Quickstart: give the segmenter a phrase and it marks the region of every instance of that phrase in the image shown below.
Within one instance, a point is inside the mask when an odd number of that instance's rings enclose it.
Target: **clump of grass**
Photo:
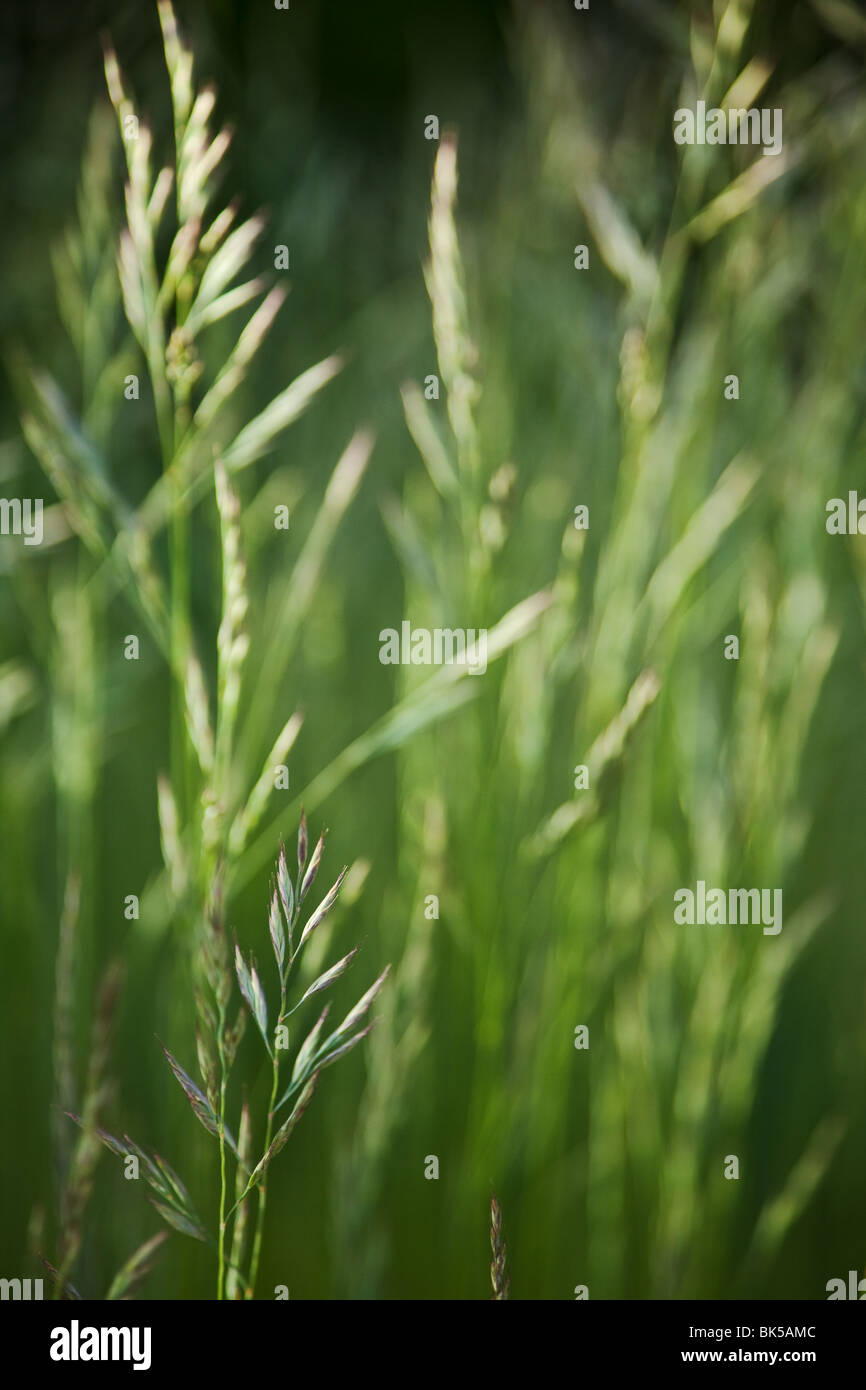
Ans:
[[[249,635],[245,628],[248,600],[237,477],[268,453],[342,367],[336,353],[311,367],[277,394],[259,413],[238,424],[238,396],[286,297],[286,289],[248,271],[266,222],[259,214],[241,221],[237,202],[218,198],[218,184],[232,132],[211,130],[216,92],[194,83],[192,54],[182,41],[171,4],[161,0],[158,9],[171,92],[174,148],[156,170],[154,134],[132,100],[113,47],[105,43],[105,75],[126,165],[125,218],[119,226],[113,209],[112,162],[103,118],[94,122],[82,180],[80,229],[69,233],[55,258],[59,298],[82,374],[77,407],[50,373],[19,355],[9,363],[21,397],[23,433],[55,489],[63,516],[52,532],[62,542],[76,534],[89,558],[80,560],[80,587],[100,619],[118,594],[133,607],[170,672],[169,774],[160,781],[158,800],[166,873],[146,904],[150,923],[198,916],[220,859],[230,871],[264,811],[272,762],[261,771],[238,767],[238,724]],[[221,540],[222,600],[218,621],[215,690],[210,690],[191,605],[192,528],[195,508],[209,495],[216,498]],[[160,474],[136,506],[128,499],[109,454],[113,432],[125,423],[123,386],[132,373],[139,382],[142,405],[151,405]],[[297,622],[303,621],[328,544],[362,477],[373,437],[359,434],[350,447],[351,487],[344,466],[315,562],[290,589]],[[222,362],[213,367],[212,334],[250,304],[255,306]],[[282,762],[300,729],[300,716],[282,711],[277,732],[261,751]],[[275,712],[256,707],[254,733],[266,736]],[[256,678],[275,703],[277,685],[266,668]],[[116,257],[104,254],[115,240]]]
[[[686,149],[675,190],[629,172],[670,165],[625,110],[616,131],[593,131],[602,114],[569,64],[570,43],[534,8],[520,37],[529,72],[530,147],[510,149],[502,202],[457,242],[455,144],[444,136],[435,172],[428,275],[443,401],[406,386],[406,418],[426,468],[408,472],[384,516],[406,572],[405,613],[437,625],[500,622],[499,652],[526,637],[493,677],[473,683],[452,671],[395,673],[398,704],[279,809],[288,817],[317,805],[370,757],[405,745],[426,724],[459,710],[437,741],[418,739],[396,760],[394,893],[381,918],[396,967],[369,1050],[368,1085],[340,1192],[338,1276],[354,1295],[384,1292],[387,1268],[419,1280],[416,1251],[385,1257],[416,1194],[392,1138],[398,1122],[414,1142],[435,1122],[460,1154],[459,1181],[431,1220],[453,1222],[453,1265],[435,1283],[469,1295],[475,1256],[463,1244],[488,1196],[489,1154],[525,1203],[509,1215],[532,1231],[534,1292],[554,1295],[584,1278],[595,1296],[756,1296],[803,1277],[782,1251],[787,1232],[846,1182],[826,1181],[841,1131],[817,1121],[824,1110],[857,1115],[834,1070],[809,1069],[812,1107],[789,1104],[796,1067],[781,1076],[779,1107],[816,1125],[786,1141],[759,1107],[773,1029],[800,952],[827,909],[812,893],[829,875],[804,857],[808,823],[832,764],[806,741],[843,618],[847,654],[858,661],[863,624],[850,618],[850,557],[824,543],[822,499],[848,487],[859,396],[838,387],[857,354],[860,307],[846,267],[862,236],[861,102],[841,113],[820,82],[784,98],[793,161],[820,178],[763,192],[737,174],[722,194],[725,153]],[[301,719],[279,701],[333,536],[364,475],[369,439],[356,437],[337,469],[291,576],[276,572],[268,605],[246,600],[257,532],[242,490],[257,468],[235,468],[239,387],[210,422],[197,412],[220,373],[195,373],[210,331],[177,296],[163,295],[165,368],[182,431],[165,474],[190,473],[188,490],[170,483],[133,506],[103,418],[124,374],[150,362],[136,336],[108,344],[118,218],[93,214],[100,182],[86,173],[87,222],[63,264],[64,316],[81,359],[81,409],[72,413],[42,370],[29,381],[28,437],[58,486],[43,561],[15,567],[36,639],[53,623],[66,640],[43,664],[54,709],[60,884],[82,882],[82,930],[61,929],[62,955],[87,958],[99,901],[91,819],[104,747],[105,621],[109,600],[149,612],[172,679],[171,769],[157,784],[164,866],[142,897],[141,939],[169,923],[197,942],[201,993],[213,1011],[205,966],[232,979],[221,897],[262,872],[274,853],[272,766],[288,759]],[[783,884],[801,906],[774,944],[671,932],[670,890],[695,878]],[[222,1134],[225,1296],[244,1296],[263,1202],[247,1185],[280,1124],[237,1097],[236,1153]],[[224,582],[212,584],[216,662],[187,619],[183,533],[216,498]],[[715,102],[758,71],[749,54],[714,49],[697,20],[692,46],[685,21],[686,93]],[[185,107],[190,61],[170,24],[164,29],[182,150],[201,92]],[[203,1093],[220,1116],[220,1047],[198,1007]],[[759,1156],[751,1125],[769,1140],[748,1186],[723,1182],[718,1157],[732,1147]],[[69,1098],[67,993],[57,990],[58,1096]],[[751,386],[735,408],[721,405],[722,373],[744,366]],[[186,275],[193,286],[221,249],[205,231]],[[743,660],[720,678],[720,636],[741,630]],[[568,253],[575,238],[592,243],[592,274],[575,277]],[[170,1182],[165,1206],[218,1243]],[[246,1016],[228,1001],[223,1046],[227,1058]],[[190,430],[201,431],[201,457],[173,468]],[[591,1029],[592,1061],[570,1046],[577,1021]],[[10,708],[28,695],[18,667],[6,673]],[[576,501],[593,504],[588,536],[570,524]],[[422,1055],[433,1009],[446,997],[435,1046]],[[591,787],[573,795],[571,768],[586,763]],[[798,112],[815,100],[827,114],[811,129]],[[431,891],[443,896],[436,927],[422,908]],[[846,1048],[845,1073],[856,1096],[856,1049]],[[789,367],[784,338],[797,337],[797,368]],[[24,835],[9,834],[6,855],[23,852]],[[837,667],[829,692],[849,695]],[[173,536],[163,577],[162,529]],[[57,577],[71,550],[79,571]]]
[[[251,518],[263,516],[262,493],[245,504],[239,488],[344,366],[336,351],[304,371],[250,419],[239,408],[244,386],[287,295],[285,289],[249,269],[267,224],[259,213],[240,221],[238,204],[218,191],[232,131],[211,129],[217,92],[195,84],[192,54],[181,37],[170,0],[159,0],[158,9],[171,96],[174,146],[159,159],[151,127],[136,106],[112,45],[105,44],[105,75],[125,161],[124,218],[114,212],[113,163],[103,111],[94,120],[82,176],[79,227],[69,232],[55,256],[58,297],[80,371],[79,403],[47,370],[19,353],[8,364],[21,400],[22,432],[59,498],[50,527],[53,546],[80,541],[77,601],[91,624],[105,624],[111,602],[131,605],[170,676],[169,772],[158,779],[157,799],[164,867],[143,893],[142,914],[150,933],[200,918],[219,863],[229,889],[251,883],[270,858],[274,837],[273,768],[287,759],[303,726],[302,714],[284,709],[285,677],[341,523],[362,482],[375,441],[371,429],[356,429],[338,461],[290,575],[279,572],[253,632],[244,539],[263,540]],[[467,698],[467,682],[433,678],[341,750],[293,799],[288,814],[314,810],[352,772],[457,708]],[[199,506],[215,499],[219,526],[220,602],[214,619],[216,662],[208,661],[191,605],[192,533]],[[111,455],[112,436],[125,425],[123,383],[129,373],[140,376],[143,419],[151,408],[153,450],[162,471],[135,504]],[[251,303],[256,306],[220,363],[211,335]],[[492,644],[491,661],[519,639],[524,628],[505,625]],[[245,659],[253,646],[258,656],[252,680]]]
[[[324,833],[309,856],[306,820],[302,814],[298,835],[296,873],[291,873],[283,846],[277,862],[267,925],[279,983],[279,1007],[273,1023],[254,956],[246,957],[236,943],[232,968],[217,890],[203,935],[200,968],[203,984],[195,988],[197,1052],[203,1091],[166,1046],[161,1044],[167,1061],[201,1125],[219,1144],[219,1213],[215,1231],[201,1219],[182,1180],[159,1154],[150,1155],[125,1134],[120,1140],[85,1117],[69,1114],[91,1140],[98,1139],[117,1157],[134,1158],[153,1193],[151,1204],[171,1227],[216,1249],[217,1297],[254,1298],[263,1239],[270,1165],[285,1145],[311,1101],[322,1072],[352,1050],[370,1032],[374,1022],[363,1022],[387,975],[387,966],[335,1029],[325,1033],[328,1002],[296,1051],[292,1068],[281,1094],[289,1050],[289,1019],[313,997],[329,989],[349,968],[359,948],[355,947],[314,979],[291,1007],[288,1001],[289,980],[304,948],[337,901],[346,867],[301,927],[302,906],[318,874],[324,846]],[[248,1016],[253,1018],[272,1068],[272,1081],[260,1155],[254,1162],[253,1129],[248,1101],[243,1099],[237,1140],[228,1124],[228,1083]],[[111,1287],[132,1282],[137,1267],[145,1265],[151,1246],[138,1252]],[[246,1256],[248,1202],[257,1197],[257,1211],[251,1250]],[[229,1021],[235,977],[243,1000]],[[230,1163],[235,1163],[233,1204],[228,1208]],[[276,1127],[282,1108],[290,1106],[286,1118]],[[234,1218],[233,1243],[227,1247],[227,1237]]]
[[[49,578],[51,622],[31,603],[34,632],[46,638],[46,683],[52,694],[61,821],[58,881],[73,884],[83,906],[78,930],[63,930],[58,979],[74,982],[75,1000],[58,991],[55,1050],[60,1110],[77,1109],[69,1074],[72,1024],[85,996],[84,964],[93,954],[99,875],[94,832],[97,780],[109,723],[102,693],[110,679],[108,632],[115,609],[141,620],[149,652],[164,661],[169,677],[170,725],[167,769],[157,774],[154,792],[163,865],[142,888],[139,931],[152,941],[171,925],[197,946],[200,1058],[217,1071],[214,1113],[220,1114],[219,1088],[240,1041],[214,1001],[225,971],[221,898],[252,881],[270,859],[274,839],[274,766],[286,763],[303,726],[301,713],[284,707],[285,677],[335,538],[364,476],[374,443],[370,430],[356,430],[335,468],[292,572],[275,576],[268,603],[251,604],[246,549],[263,508],[242,501],[241,486],[343,365],[336,353],[309,368],[250,419],[239,408],[243,387],[286,296],[248,268],[266,224],[260,215],[240,219],[238,203],[218,191],[232,135],[212,128],[217,93],[195,83],[192,54],[182,39],[170,0],[160,0],[158,9],[171,96],[173,148],[161,153],[110,43],[105,44],[105,74],[112,109],[95,113],[83,166],[78,225],[66,235],[54,258],[60,309],[80,374],[72,388],[21,355],[8,363],[20,396],[23,433],[55,492],[46,547],[57,559]],[[461,671],[437,672],[334,755],[283,812],[315,809],[349,774],[458,708],[474,692]],[[219,595],[211,621],[216,659],[210,662],[191,601],[191,541],[199,507],[214,503],[218,522]],[[122,386],[129,373],[142,382],[138,423],[148,430],[159,472],[138,502],[112,455],[112,443],[126,426]],[[159,1161],[116,1141],[118,1152],[138,1156],[158,1203],[179,1229],[203,1239],[204,1227],[178,1178]],[[490,635],[491,662],[521,638],[538,614],[517,608]],[[221,362],[212,343],[247,305],[255,306]],[[233,1246],[256,1240],[245,1199],[235,1214]],[[123,210],[117,208],[114,182],[117,129],[125,167]],[[246,1164],[247,1109],[237,1134],[238,1181]],[[237,1293],[234,1253],[226,1256],[226,1290]],[[404,1077],[419,1045],[415,1036],[400,1057]],[[60,1170],[70,1161],[62,1134],[57,1141]],[[258,654],[252,678],[247,659],[252,646]],[[218,1027],[208,1025],[207,997]]]
[[[772,951],[760,939],[708,938],[671,930],[670,889],[699,877],[793,885],[809,824],[808,736],[838,639],[825,551],[813,540],[821,498],[836,491],[840,458],[830,460],[819,481],[802,447],[805,413],[793,377],[775,381],[790,417],[777,426],[810,491],[798,498],[775,484],[776,453],[746,304],[786,268],[773,236],[779,209],[761,181],[733,181],[720,200],[701,150],[686,149],[673,193],[649,236],[631,226],[629,188],[569,63],[570,43],[540,8],[526,14],[520,51],[529,61],[530,143],[491,224],[458,232],[456,142],[443,134],[433,173],[427,281],[443,399],[428,400],[417,384],[403,388],[405,417],[429,478],[408,478],[384,515],[406,578],[406,611],[432,625],[482,622],[502,608],[530,572],[549,600],[500,680],[479,682],[478,700],[433,741],[419,740],[400,759],[401,784],[442,804],[448,875],[425,870],[425,890],[444,889],[436,963],[443,992],[465,1000],[463,1027],[455,1010],[450,1048],[462,1065],[448,1086],[449,1112],[461,1115],[462,1187],[442,1218],[467,1226],[484,1189],[490,1148],[525,1182],[534,1240],[557,1254],[557,1287],[565,1288],[576,1258],[599,1296],[718,1296],[721,1289],[766,1287],[770,1263],[828,1172],[844,1130],[832,1114],[795,1151],[779,1149],[779,1193],[731,1239],[736,1185],[719,1181],[720,1153],[749,1143],[749,1125],[786,985],[828,911],[828,894],[806,895]],[[714,36],[712,73],[693,77],[708,102],[757,70],[747,48],[728,53],[722,30]],[[732,412],[720,413],[721,385],[730,360],[747,363],[756,388]],[[744,634],[736,679],[720,683],[722,634]],[[566,1039],[584,1018],[592,1029],[593,1066],[582,1069]],[[593,274],[574,277],[564,250],[577,239],[592,245]],[[400,818],[401,847],[417,852],[419,815]],[[540,424],[539,393],[550,379],[556,429]],[[830,390],[823,351],[810,364],[817,398]],[[578,531],[570,515],[575,501],[592,503],[592,530]],[[569,371],[584,310],[593,344]],[[812,230],[796,210],[796,235],[813,255]],[[539,196],[528,203],[519,181],[532,166]],[[791,123],[792,162],[800,158],[805,133]],[[485,786],[483,805],[464,791],[475,777]],[[534,922],[534,955],[525,956],[525,920]],[[584,790],[571,777],[578,762],[590,773]],[[440,1074],[426,1091],[434,1108]],[[485,250],[465,263],[465,245]],[[837,330],[827,318],[827,351]]]

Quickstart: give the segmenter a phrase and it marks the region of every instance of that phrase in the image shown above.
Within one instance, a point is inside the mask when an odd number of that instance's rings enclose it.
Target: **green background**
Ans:
[[[332,1072],[273,1171],[259,1297],[284,1283],[294,1298],[486,1298],[490,1190],[501,1199],[514,1298],[569,1298],[584,1283],[592,1298],[824,1298],[826,1281],[866,1262],[864,1062],[864,540],[825,533],[825,502],[862,484],[866,219],[866,27],[853,5],[779,4],[448,5],[178,4],[198,80],[216,83],[218,119],[235,127],[220,187],[269,221],[252,266],[273,281],[273,243],[291,247],[290,295],[235,402],[238,428],[308,366],[340,348],[347,366],[272,450],[238,479],[251,602],[242,718],[258,685],[267,717],[237,761],[246,788],[293,709],[306,717],[289,762],[292,791],[271,796],[262,855],[230,890],[225,921],[268,971],[268,872],[305,802],[313,835],[328,825],[323,890],[345,862],[370,861],[362,893],[334,914],[331,955],[365,944],[335,1003],[339,1015],[391,960],[375,1034]],[[194,1071],[194,1009],[189,991],[196,897],[128,923],[124,895],[143,894],[162,869],[155,778],[169,769],[171,688],[164,660],[144,637],[138,664],[122,660],[123,636],[142,631],[126,590],[96,602],[84,546],[72,536],[37,550],[0,538],[0,1036],[4,1142],[0,1148],[0,1274],[39,1276],[38,1250],[57,1262],[57,1202],[72,1139],[55,1110],[55,970],[66,873],[81,872],[72,1015],[78,1109],[99,977],[112,958],[126,965],[109,1067],[116,1086],[104,1124],[166,1154],[213,1225],[217,1201],[215,1151],[164,1065],[156,1035]],[[18,425],[29,399],[16,370],[22,348],[82,410],[85,386],[58,309],[51,251],[77,217],[76,193],[93,104],[106,104],[99,34],[109,28],[129,90],[163,150],[172,131],[155,5],[5,6],[0,24],[2,495],[55,497]],[[479,681],[471,701],[406,731],[311,806],[306,790],[325,766],[432,673],[380,665],[378,631],[401,624],[492,628],[518,602],[553,585],[555,604]],[[450,440],[443,367],[424,281],[435,143],[423,139],[429,112],[458,134],[457,224],[478,393],[470,442]],[[753,149],[677,150],[670,121],[713,63],[710,92],[723,93],[754,58],[769,68],[757,105],[783,107],[786,171],[732,213],[715,202],[750,167],[774,164]],[[103,1297],[114,1271],[160,1220],[106,1154],[96,1173],[73,1281],[86,1297]],[[337,458],[359,424],[377,435],[365,476],[337,531],[278,679],[281,603]],[[92,416],[114,485],[135,508],[160,474],[150,395],[124,404],[121,389]],[[675,927],[672,892],[700,878],[722,886],[783,888],[785,929]],[[444,385],[435,416],[458,464],[463,517],[482,560],[472,573],[464,530],[434,488],[404,419],[400,388],[437,371]],[[202,665],[212,682],[220,599],[219,540],[212,494],[191,515],[191,612]],[[173,1233],[142,1291],[157,1298],[211,1297],[216,1285],[211,1253]],[[533,837],[574,794],[573,771],[596,745],[592,812],[538,850]],[[660,692],[613,751],[597,745],[648,668]],[[122,211],[119,142],[115,137],[107,222],[84,200],[97,245],[111,246]],[[268,1081],[250,1028],[235,1075],[262,1113]],[[737,458],[749,483],[729,515],[714,489]],[[578,502],[590,506],[590,528],[579,554],[570,517]],[[273,535],[266,503],[287,499],[290,533]],[[211,329],[209,372],[240,329]],[[517,470],[506,496],[488,486],[507,461]],[[740,634],[740,662],[722,659],[726,634]],[[740,1156],[739,1182],[723,1179],[725,1155]],[[572,266],[577,243],[590,246],[590,271]],[[591,1028],[588,1053],[572,1046],[579,1023]],[[439,921],[424,918],[426,895],[440,896]],[[739,374],[740,400],[722,396],[730,372]],[[426,1156],[439,1157],[439,1181],[424,1180]]]

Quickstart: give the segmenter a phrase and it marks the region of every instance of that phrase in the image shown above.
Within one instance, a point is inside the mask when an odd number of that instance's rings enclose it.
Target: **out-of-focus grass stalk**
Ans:
[[[68,1276],[81,1250],[84,1218],[91,1194],[95,1169],[100,1153],[100,1145],[95,1132],[102,1120],[113,1088],[109,1073],[110,1045],[122,975],[121,967],[116,961],[104,973],[95,1008],[88,1069],[84,1090],[82,1127],[74,1149],[68,1175],[62,1193],[60,1217],[60,1263],[53,1296],[59,1299],[64,1293]]]
[[[219,1144],[219,1183],[220,1187],[219,1206],[217,1294],[217,1300],[223,1300],[226,1274],[225,1253],[227,1176],[226,1163],[226,1130],[227,1066],[225,1043],[226,1015],[224,1008],[220,1008],[218,1015],[217,1045],[220,1071],[219,1080],[218,1138]]]
[[[712,239],[761,214],[760,197],[779,176],[741,176],[704,206],[706,152],[686,148],[662,249],[650,254],[600,174],[601,156],[553,38],[543,36],[533,61],[550,85],[542,118],[550,123],[551,170],[573,178],[598,252],[622,284],[626,321],[619,388],[622,448],[610,521],[594,574],[581,572],[582,549],[568,537],[549,613],[530,643],[512,653],[498,716],[493,702],[476,703],[474,737],[464,714],[413,777],[443,783],[453,856],[454,919],[467,916],[462,964],[477,982],[468,1132],[467,1179],[473,1156],[498,1142],[543,1172],[569,1124],[552,1101],[572,1085],[565,1046],[575,1016],[593,1023],[586,1153],[579,1166],[589,1233],[585,1273],[605,1293],[647,1278],[666,1294],[720,1276],[723,1257],[689,1268],[689,1246],[700,1210],[722,1224],[732,1188],[721,1179],[717,1145],[744,1131],[759,1060],[767,1047],[784,979],[807,939],[793,914],[784,941],[720,942],[713,970],[702,970],[707,946],[696,933],[673,933],[669,884],[718,874],[720,882],[783,882],[804,832],[796,800],[805,739],[836,641],[816,588],[802,574],[781,603],[770,597],[768,632],[758,633],[749,507],[764,504],[767,460],[744,440],[723,469],[695,479],[695,456],[710,461],[711,434],[697,428],[704,399],[722,388],[717,346],[700,325],[701,304],[684,300],[685,275],[696,243],[716,255]],[[462,560],[471,554],[473,491],[461,466],[474,391],[448,401],[451,438],[432,404],[411,384],[403,392],[405,415],[442,507],[434,540],[424,526],[437,511],[408,489],[405,507],[388,502],[384,516],[406,573],[407,610],[450,625],[480,597],[451,553],[442,514],[458,516]],[[504,804],[495,788],[522,789],[518,759],[539,748],[562,760],[570,756],[543,715],[562,704],[578,672],[571,745],[590,770],[590,789],[549,811],[523,840],[525,868],[510,860],[493,887],[484,883],[489,856],[503,857],[504,822],[478,812],[466,819],[448,767],[484,769],[486,805]],[[730,726],[761,734],[761,744],[724,759],[727,778],[747,796],[741,823],[734,822],[730,796],[713,784],[721,739],[711,686],[692,669],[704,604],[727,616],[738,592],[719,564],[730,532],[737,541],[745,579],[739,615],[743,648]],[[466,304],[454,225],[453,141],[439,152],[431,217],[433,318],[442,379],[453,385],[476,359],[469,345],[457,345]],[[758,96],[769,77],[766,67],[739,59],[745,13],[728,6],[709,49],[698,46],[697,94],[732,105]],[[478,756],[495,729],[521,730],[509,700],[533,708],[533,732],[508,745],[509,768],[498,778]],[[517,927],[491,905],[534,902],[536,964],[523,965],[510,946]],[[655,779],[668,760],[684,784],[685,837],[678,836]],[[758,698],[753,680],[760,662],[786,671],[784,713],[777,716],[775,687]],[[527,1099],[509,1125],[502,1105],[501,1071],[511,1035],[510,1093]],[[570,636],[580,584],[593,590],[586,637]],[[504,1031],[517,980],[522,980],[519,1014]],[[794,632],[794,588],[808,603]],[[533,815],[528,784],[515,823]],[[631,1201],[647,1213],[643,1232],[632,1222]],[[642,1262],[652,1242],[657,1253],[654,1274]],[[495,546],[486,573],[496,593]],[[485,447],[473,437],[469,454],[481,459]],[[544,1017],[543,1039],[529,1024]],[[718,1025],[735,1013],[740,1026]],[[461,941],[456,919],[447,934]]]
[[[397,871],[401,880],[412,875],[415,881],[394,943],[402,942],[402,954],[380,1014],[380,1024],[370,1038],[368,1076],[351,1142],[338,1160],[334,1209],[334,1240],[341,1253],[339,1279],[345,1296],[356,1300],[381,1297],[388,1250],[378,1217],[384,1164],[410,1090],[414,1071],[432,1030],[429,1015],[438,922],[425,915],[427,894],[445,876],[445,809],[435,795],[428,795],[416,809],[419,796],[413,789],[412,758],[408,757],[403,779],[405,823],[417,828],[407,840]]]

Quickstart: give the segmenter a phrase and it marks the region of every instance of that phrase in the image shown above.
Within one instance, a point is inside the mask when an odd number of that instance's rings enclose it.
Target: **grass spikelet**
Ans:
[[[155,1261],[155,1257],[168,1237],[168,1232],[159,1232],[141,1245],[124,1264],[114,1278],[105,1296],[108,1302],[127,1298],[131,1289],[146,1278],[152,1269]]]

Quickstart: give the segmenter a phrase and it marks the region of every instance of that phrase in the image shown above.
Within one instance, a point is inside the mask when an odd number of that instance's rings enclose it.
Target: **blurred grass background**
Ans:
[[[866,1259],[863,891],[863,540],[827,537],[824,503],[860,485],[864,395],[862,258],[866,249],[865,24],[853,5],[621,3],[578,14],[567,4],[347,8],[178,4],[199,80],[216,83],[218,117],[236,128],[222,183],[247,215],[264,206],[270,222],[253,267],[273,279],[271,246],[289,245],[291,294],[235,403],[239,426],[310,365],[341,348],[348,363],[306,415],[237,481],[252,606],[235,778],[248,791],[282,725],[299,708],[306,720],[290,755],[291,791],[273,793],[259,833],[229,884],[228,922],[245,946],[263,942],[269,868],[305,801],[312,831],[330,825],[326,864],[369,863],[363,888],[334,921],[337,946],[364,939],[364,980],[394,962],[379,1028],[322,1090],[273,1173],[260,1293],[286,1283],[293,1297],[485,1298],[489,1189],[502,1200],[514,1297],[690,1297],[813,1298]],[[57,1250],[57,1199],[72,1140],[50,1109],[58,1090],[55,973],[68,880],[81,882],[71,967],[69,1093],[79,1102],[99,976],[113,957],[126,964],[110,1067],[117,1085],[106,1123],[165,1153],[209,1216],[216,1210],[213,1154],[167,1074],[154,1033],[191,1068],[190,945],[204,885],[175,896],[162,871],[156,778],[170,769],[171,678],[159,650],[145,638],[139,663],[122,660],[123,635],[143,630],[128,586],[106,593],[70,523],[68,508],[53,511],[52,545],[0,544],[0,928],[5,1139],[0,1156],[1,1272],[39,1275],[31,1249]],[[21,349],[59,382],[133,509],[161,472],[150,398],[128,404],[92,367],[110,337],[119,375],[144,369],[121,323],[111,267],[122,211],[119,142],[106,105],[99,34],[108,27],[138,108],[164,144],[172,129],[155,6],[4,7],[0,337],[7,356],[0,422],[1,495],[55,497],[18,424],[31,403],[14,367]],[[378,632],[409,617],[415,626],[489,627],[538,593],[517,639],[483,676],[448,688],[437,720],[417,694],[431,672],[380,666]],[[107,1157],[97,1171],[74,1283],[94,1297],[159,1220]],[[671,113],[704,93],[717,105],[739,77],[745,105],[783,107],[785,154],[778,162],[746,149],[676,149]],[[363,478],[336,531],[298,631],[284,601],[337,459],[360,424],[377,435]],[[695,882],[784,888],[782,935],[674,927],[672,893]],[[191,618],[207,680],[213,681],[221,583],[216,510],[206,494],[191,515]],[[89,375],[62,326],[64,264],[55,251],[81,210],[91,277]],[[173,1235],[145,1289],[156,1298],[212,1296],[209,1254]],[[411,713],[351,775],[315,778],[403,698]],[[245,1043],[243,1076],[260,1104],[268,1079]],[[272,531],[273,501],[292,506],[289,535]],[[239,330],[213,328],[211,368]],[[457,137],[424,141],[429,112]],[[416,386],[438,373],[442,397],[425,403]],[[723,661],[725,634],[740,634],[740,662]],[[591,791],[573,792],[573,768],[590,765]],[[428,284],[430,189],[440,148]],[[123,920],[128,893],[142,895],[142,920]],[[570,525],[578,502],[591,508],[585,536]],[[740,1155],[740,1181],[721,1176],[728,1153]],[[590,271],[572,267],[577,243],[590,246]],[[722,397],[729,372],[740,376],[740,401]],[[76,204],[87,141],[91,184]],[[590,1026],[589,1052],[572,1046],[579,1023]],[[426,1155],[439,1156],[439,1182],[424,1180]],[[424,917],[427,895],[440,896],[439,920]]]

